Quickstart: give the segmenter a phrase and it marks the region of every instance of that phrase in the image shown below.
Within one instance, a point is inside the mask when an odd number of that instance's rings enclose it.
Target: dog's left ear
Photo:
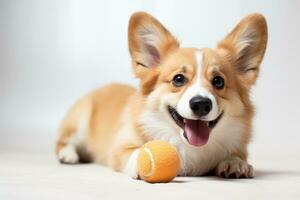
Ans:
[[[141,81],[142,88],[146,90],[151,90],[151,87],[155,82],[156,75],[158,74],[157,67],[166,56],[173,50],[178,48],[179,44],[175,38],[172,35],[159,21],[149,14],[144,12],[137,12],[132,15],[129,22],[128,33],[128,39],[129,49],[132,59],[133,70],[135,74]]]
[[[233,31],[226,36],[225,39],[218,44],[217,49],[220,53],[226,56],[231,64],[235,69],[240,79],[244,82],[246,87],[249,87],[254,84],[257,78],[259,70],[259,66],[263,58],[266,48],[268,35],[267,30],[267,26],[265,18],[260,14],[252,14],[243,19],[233,30]]]

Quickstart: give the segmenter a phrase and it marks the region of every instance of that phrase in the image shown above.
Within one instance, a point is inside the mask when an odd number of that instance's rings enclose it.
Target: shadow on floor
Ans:
[[[291,171],[275,170],[256,170],[255,173],[255,178],[259,178],[257,179],[269,177],[282,176],[300,176],[300,171]]]
[[[256,170],[255,173],[255,178],[253,179],[248,179],[244,178],[240,179],[232,178],[226,179],[228,178],[222,178],[218,177],[213,174],[208,174],[204,176],[196,177],[189,177],[189,179],[184,179],[188,177],[179,177],[176,179],[171,182],[180,184],[185,183],[199,181],[229,181],[229,182],[242,180],[246,181],[249,180],[249,181],[253,180],[257,180],[269,178],[277,178],[282,176],[287,177],[287,176],[292,177],[299,177],[300,175],[300,171],[292,171],[274,170]]]

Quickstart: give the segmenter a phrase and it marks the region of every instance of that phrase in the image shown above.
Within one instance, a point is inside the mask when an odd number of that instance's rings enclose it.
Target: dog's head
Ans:
[[[247,114],[251,116],[252,109],[249,97],[249,89],[255,82],[259,71],[259,67],[265,52],[267,40],[267,29],[266,22],[263,16],[259,14],[253,14],[246,17],[219,43],[215,49],[211,49],[181,48],[178,42],[164,26],[158,20],[146,13],[140,12],[135,14],[130,18],[128,35],[129,43],[129,48],[132,58],[134,72],[141,82],[141,93],[145,96],[146,104],[144,109],[149,113],[155,113],[161,119],[167,121],[168,125],[173,127],[190,144],[196,146],[201,146],[207,143],[210,133],[226,116],[239,117],[245,117]]]

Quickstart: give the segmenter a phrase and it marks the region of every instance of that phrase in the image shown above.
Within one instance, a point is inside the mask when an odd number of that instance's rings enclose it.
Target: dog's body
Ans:
[[[265,51],[267,39],[267,29],[265,19],[259,14],[250,15],[246,18],[214,49],[180,48],[175,38],[153,17],[145,13],[136,13],[131,18],[129,25],[129,47],[132,58],[135,75],[140,79],[140,88],[136,90],[132,87],[120,84],[113,84],[95,91],[79,100],[70,110],[62,123],[60,137],[57,143],[56,152],[60,161],[66,163],[74,163],[91,158],[96,162],[110,166],[116,170],[124,172],[137,179],[136,161],[139,149],[145,142],[155,139],[161,139],[166,140],[175,145],[180,153],[181,163],[181,169],[180,174],[193,176],[202,175],[215,169],[217,176],[228,177],[253,177],[253,169],[247,162],[247,145],[251,136],[251,124],[254,111],[249,98],[250,87],[254,84],[258,74],[260,64]]]

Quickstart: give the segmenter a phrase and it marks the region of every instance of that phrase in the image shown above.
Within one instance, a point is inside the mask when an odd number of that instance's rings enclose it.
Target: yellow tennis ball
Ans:
[[[138,170],[140,178],[148,182],[152,183],[156,183],[169,182],[175,178],[178,174],[180,169],[180,160],[179,155],[175,147],[169,143],[165,141],[161,140],[155,140],[147,143],[142,146],[139,153],[138,158]]]

